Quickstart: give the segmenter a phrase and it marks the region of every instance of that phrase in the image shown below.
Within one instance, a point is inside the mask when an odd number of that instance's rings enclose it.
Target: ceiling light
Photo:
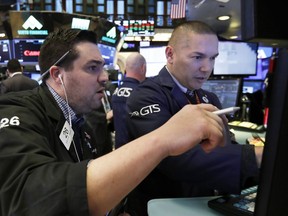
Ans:
[[[222,21],[229,20],[231,17],[228,15],[225,15],[217,17],[218,20]]]
[[[238,39],[238,36],[237,35],[233,35],[233,36],[228,37],[231,39]]]
[[[227,3],[231,0],[216,0],[216,1],[224,3]]]

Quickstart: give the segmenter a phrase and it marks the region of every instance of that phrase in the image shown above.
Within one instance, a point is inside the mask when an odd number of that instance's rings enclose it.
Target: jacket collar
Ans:
[[[65,122],[65,118],[60,108],[55,100],[52,95],[48,88],[48,86],[44,83],[42,83],[39,87],[39,95],[41,98],[43,102],[44,106],[46,110],[45,111],[46,113],[53,122],[57,125],[56,128],[57,134],[61,134],[60,133]]]
[[[178,85],[175,82],[168,71],[167,71],[166,67],[163,67],[159,73],[159,79],[160,85],[166,88],[170,89],[171,93],[173,96],[175,101],[182,107],[187,104],[189,103],[185,95]],[[209,92],[202,90],[204,89],[197,89],[197,94],[199,98],[201,103],[211,103],[210,98],[209,100],[207,93]]]
[[[164,87],[165,88],[169,89],[176,102],[177,102],[180,107],[182,107],[187,104],[188,104],[188,101],[183,92],[175,82],[168,71],[166,67],[163,67],[160,71],[158,76],[159,78],[160,85]]]
[[[10,79],[11,78],[17,75],[22,75],[22,72],[20,71],[18,72],[14,72],[14,73],[10,75]]]

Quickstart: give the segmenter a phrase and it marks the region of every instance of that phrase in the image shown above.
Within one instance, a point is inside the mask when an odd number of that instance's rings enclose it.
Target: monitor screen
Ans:
[[[48,11],[14,11],[10,10],[9,13],[9,28],[11,28],[11,33],[13,38],[21,38],[25,39],[28,38],[45,39],[49,33],[59,28],[69,28],[86,29],[94,31],[97,35],[97,40],[112,46],[117,46],[121,39],[122,35],[118,28],[116,24],[109,22],[106,18],[98,16],[94,16],[81,14],[71,14],[66,12]]]
[[[242,92],[242,82],[241,78],[225,78],[221,79],[210,79],[205,82],[202,87],[202,89],[215,93],[218,97],[221,103],[223,108],[226,108],[236,106],[239,104],[239,98]]]
[[[253,93],[259,90],[263,91],[264,89],[264,81],[262,80],[245,80],[244,78],[243,83],[242,93]]]
[[[219,56],[216,58],[213,73],[213,75],[230,76],[245,76],[256,75],[257,69],[257,56],[258,44],[253,42],[227,41],[219,41]]]
[[[13,39],[14,49],[15,58],[19,60],[20,61],[22,65],[33,65],[38,64],[38,59],[40,52],[40,48],[44,41],[44,39]]]
[[[150,19],[152,20],[121,20],[114,21],[115,23],[116,24],[123,27],[123,31],[126,36],[153,36],[155,32],[154,27],[154,20]]]
[[[38,81],[38,80],[41,76],[41,74],[36,72],[34,73],[30,73],[31,77],[30,78],[35,80]]]
[[[272,56],[273,52],[273,48],[271,47],[267,47],[259,46],[258,48],[257,65],[257,71],[256,75],[250,76],[243,78],[246,80],[254,80],[258,79],[259,80],[263,80],[265,79],[269,69],[270,60]]]
[[[288,159],[287,154],[288,150],[288,146],[287,142],[288,138],[288,92],[288,49],[282,48],[278,53],[278,57],[276,60],[276,66],[273,77],[271,97],[271,102],[269,106],[269,112],[266,136],[264,150],[260,172],[260,180],[257,193],[254,216],[283,215],[288,215],[287,195],[288,189],[288,174],[287,169]]]
[[[10,41],[8,40],[0,40],[0,65],[6,66],[6,65],[10,59],[12,59],[11,49],[10,45]]]
[[[114,62],[116,54],[116,48],[111,46],[109,46],[105,44],[98,43],[98,47],[101,53],[104,60],[105,60],[105,64],[108,66],[113,66],[114,64]]]
[[[124,42],[120,50],[120,52],[138,52],[139,50],[139,46],[140,42],[138,41],[124,41]]]
[[[39,79],[41,76],[40,72],[35,71],[31,72],[33,71],[27,72],[24,71],[23,74],[28,77],[34,80],[36,80],[40,85],[42,81],[43,80],[39,80]]]
[[[139,51],[141,55],[143,55],[146,60],[146,66],[147,70],[146,73],[146,77],[151,77],[157,75],[160,71],[166,64],[166,57],[165,52],[166,46],[148,46],[146,47],[140,47]]]
[[[87,30],[89,29],[90,21],[89,19],[86,19],[74,17],[72,19],[71,28],[74,29],[78,29]]]

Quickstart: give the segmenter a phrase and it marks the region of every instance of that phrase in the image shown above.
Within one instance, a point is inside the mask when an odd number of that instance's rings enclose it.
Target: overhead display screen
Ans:
[[[0,65],[2,65],[6,66],[6,65],[8,62],[12,57],[11,51],[10,42],[9,40],[0,40]]]
[[[14,39],[25,39],[30,38],[41,39],[45,39],[49,33],[53,31],[58,28],[73,28],[77,29],[90,30],[96,32],[98,41],[105,44],[116,47],[121,39],[122,35],[117,25],[112,22],[108,21],[107,19],[96,16],[83,15],[77,14],[72,14],[60,12],[48,11],[9,11],[10,22],[11,30],[11,34]]]
[[[122,30],[126,36],[152,36],[155,34],[154,25],[154,20],[115,20],[114,23],[122,27],[123,28]]]
[[[44,39],[15,39],[13,40],[14,48],[15,58],[19,60],[23,65],[28,64],[38,64],[38,59],[40,52],[40,48],[42,44],[44,41]]]
[[[101,53],[104,60],[105,60],[105,64],[108,66],[113,66],[114,64],[115,57],[116,53],[116,48],[114,47],[99,43],[98,42],[98,47]]]

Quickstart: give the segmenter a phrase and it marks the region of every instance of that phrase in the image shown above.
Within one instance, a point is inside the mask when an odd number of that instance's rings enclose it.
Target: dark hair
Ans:
[[[205,23],[200,21],[195,20],[193,21],[186,21],[179,24],[173,31],[170,39],[168,44],[171,45],[175,45],[179,39],[181,37],[188,32],[194,32],[198,34],[210,34],[218,36],[217,35],[217,34],[212,27]]]
[[[75,45],[81,42],[89,42],[97,44],[97,36],[95,32],[86,30],[72,29],[62,29],[60,28],[49,34],[46,38],[40,49],[40,54],[38,60],[42,75],[46,71],[52,66],[68,51],[70,52],[61,61],[56,64],[60,65],[66,69],[70,69],[72,66],[72,62],[77,59],[79,55],[75,49]]]
[[[13,59],[9,60],[7,64],[7,68],[11,74],[12,73],[22,71],[22,67],[20,63],[17,59]]]

